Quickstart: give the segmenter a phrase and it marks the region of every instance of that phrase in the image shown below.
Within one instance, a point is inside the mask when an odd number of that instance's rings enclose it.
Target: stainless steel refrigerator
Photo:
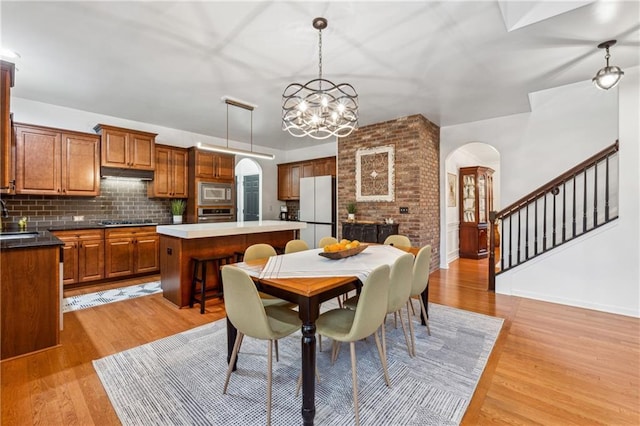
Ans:
[[[323,237],[328,236],[336,237],[336,210],[335,205],[336,191],[335,178],[331,176],[317,176],[317,177],[300,178],[300,199],[299,220],[307,223],[307,228],[300,231],[300,238],[306,242],[310,248],[317,248],[318,241]]]

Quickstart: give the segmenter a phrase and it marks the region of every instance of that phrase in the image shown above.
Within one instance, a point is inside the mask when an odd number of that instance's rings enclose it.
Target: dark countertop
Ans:
[[[17,235],[24,234],[25,236],[2,240],[0,238],[0,250],[34,247],[55,246],[65,245],[62,241],[55,237],[51,232],[56,231],[92,229],[107,229],[119,227],[123,227],[156,226],[161,224],[159,223],[127,224],[111,225],[103,225],[93,222],[84,222],[76,224],[40,227],[29,226],[23,230],[12,224],[0,232],[0,236],[5,235]],[[39,234],[34,237],[26,236],[34,233]]]

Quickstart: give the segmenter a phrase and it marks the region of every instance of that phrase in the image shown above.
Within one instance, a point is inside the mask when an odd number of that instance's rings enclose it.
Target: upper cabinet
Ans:
[[[189,160],[192,165],[196,179],[212,180],[233,181],[235,174],[235,156],[226,154],[203,151],[194,147],[189,150]]]
[[[16,194],[23,194],[89,196],[97,196],[100,192],[100,138],[96,135],[39,126],[15,123],[16,173]]]
[[[105,167],[126,168],[140,170],[149,170],[153,171],[155,167],[155,140],[156,134],[121,128],[102,124],[98,124],[93,129],[100,134],[102,139],[101,148],[101,165]]]
[[[160,145],[156,145],[155,150],[155,163],[156,167],[153,181],[149,182],[148,187],[148,197],[165,198],[188,198],[188,153],[187,149]]]
[[[300,196],[299,186],[300,178],[328,175],[336,176],[336,157],[327,157],[300,162],[286,163],[278,165],[278,200],[299,200]]]
[[[477,166],[460,168],[459,173],[460,211],[459,252],[461,258],[483,258],[488,256],[488,226],[489,212],[493,207],[493,187],[492,180],[493,170],[487,167]]]
[[[12,136],[11,125],[10,102],[10,91],[14,84],[14,78],[15,68],[13,63],[0,61],[0,193],[15,193],[15,172],[12,157]]]

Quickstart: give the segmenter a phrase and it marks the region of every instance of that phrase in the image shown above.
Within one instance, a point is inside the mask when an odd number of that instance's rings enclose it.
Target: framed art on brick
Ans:
[[[393,202],[395,199],[395,176],[394,165],[395,157],[394,146],[390,145],[371,148],[361,148],[356,151],[356,201],[380,201]]]

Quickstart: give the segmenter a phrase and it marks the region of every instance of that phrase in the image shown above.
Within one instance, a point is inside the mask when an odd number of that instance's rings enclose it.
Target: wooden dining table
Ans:
[[[350,291],[360,289],[361,281],[355,276],[346,276],[302,278],[262,278],[252,277],[259,291],[282,299],[297,304],[300,318],[302,322],[301,354],[302,388],[302,416],[304,425],[313,425],[315,416],[315,382],[316,360],[316,321],[320,314],[320,304]],[[227,362],[230,362],[237,331],[231,322],[227,318],[227,335],[228,351]],[[267,264],[268,259],[260,259],[245,263],[250,267],[259,269]],[[411,247],[397,247],[403,250],[417,255],[419,249]],[[428,286],[422,296],[426,308],[428,297]],[[423,318],[423,326],[426,320]]]

